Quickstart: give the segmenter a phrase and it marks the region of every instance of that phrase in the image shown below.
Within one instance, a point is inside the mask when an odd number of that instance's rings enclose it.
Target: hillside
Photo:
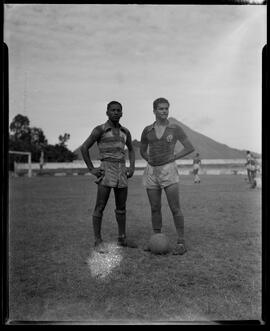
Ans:
[[[175,123],[181,126],[187,135],[191,142],[195,148],[195,152],[194,152],[185,158],[194,158],[195,153],[199,152],[202,159],[232,159],[245,158],[246,152],[245,150],[239,150],[218,142],[198,132],[191,129],[187,126],[181,122],[173,118],[169,118],[170,123]],[[176,151],[179,151],[182,147],[181,143],[176,143]]]
[[[246,150],[239,150],[218,142],[198,132],[193,130],[181,122],[173,118],[169,118],[170,123],[175,123],[181,126],[189,138],[195,148],[195,152],[187,156],[186,159],[194,158],[195,153],[199,152],[202,159],[238,159],[245,158],[246,154]],[[99,155],[96,143],[90,150],[91,159],[95,160],[99,158]],[[142,159],[139,151],[139,143],[136,139],[133,143],[135,151],[135,155],[136,159]],[[78,147],[74,152],[77,155],[78,159],[83,159],[80,152]],[[182,150],[182,145],[178,142],[176,145],[176,151]],[[258,154],[254,153],[257,158]]]

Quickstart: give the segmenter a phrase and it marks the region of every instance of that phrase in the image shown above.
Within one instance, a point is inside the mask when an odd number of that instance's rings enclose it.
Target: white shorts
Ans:
[[[148,164],[144,171],[143,178],[143,184],[146,188],[151,189],[160,189],[179,182],[179,175],[176,163],[175,162],[171,162],[164,165],[158,166],[152,166]]]
[[[256,166],[254,165],[249,165],[248,164],[247,169],[251,171],[255,171],[256,170]]]

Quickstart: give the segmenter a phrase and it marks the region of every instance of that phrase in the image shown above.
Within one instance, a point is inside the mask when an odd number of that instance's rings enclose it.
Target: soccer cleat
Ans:
[[[182,255],[187,251],[185,246],[184,243],[177,243],[172,253],[174,255]]]
[[[97,253],[104,254],[109,252],[102,240],[97,240],[99,241],[96,241],[94,245],[94,249]]]
[[[124,237],[120,238],[122,237],[118,238],[117,245],[122,247],[137,248],[138,246],[135,242],[131,240],[126,238],[127,237]]]

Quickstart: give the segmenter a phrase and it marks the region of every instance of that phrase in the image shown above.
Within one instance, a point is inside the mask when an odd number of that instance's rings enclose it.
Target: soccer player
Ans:
[[[161,199],[162,189],[164,189],[170,209],[172,213],[178,238],[173,254],[183,255],[186,251],[184,236],[184,217],[180,208],[179,191],[178,182],[179,184],[179,176],[175,160],[182,158],[194,151],[194,148],[183,130],[179,125],[169,123],[168,118],[170,104],[168,100],[164,98],[158,98],[153,103],[153,110],[155,117],[155,122],[145,127],[141,136],[141,141],[140,152],[142,156],[147,162],[147,166],[144,172],[143,178],[143,182],[147,192],[151,208],[151,214],[152,228],[154,233],[160,233],[162,228]],[[184,148],[179,153],[174,154],[175,145],[177,141],[180,141]]]
[[[250,167],[251,154],[250,151],[246,151],[246,161],[245,165],[247,170],[248,181],[251,185],[252,181]]]
[[[44,163],[44,152],[45,151],[41,150],[40,159],[39,159],[40,173],[43,169]]]
[[[126,239],[126,204],[128,189],[128,178],[133,177],[135,166],[135,153],[133,148],[131,135],[129,130],[121,125],[119,122],[122,115],[122,105],[117,101],[111,101],[107,106],[107,112],[108,120],[103,124],[96,126],[90,135],[82,145],[80,149],[84,160],[88,168],[90,173],[97,177],[97,193],[96,202],[92,218],[95,242],[94,245],[96,251],[100,253],[106,253],[107,251],[101,236],[101,229],[103,212],[107,203],[112,187],[114,191],[116,209],[115,214],[118,227],[118,245],[125,247],[138,247],[135,243]],[[89,149],[97,141],[101,162],[100,167],[94,167],[89,154]],[[130,165],[127,169],[125,162],[125,146],[127,146]]]
[[[250,188],[256,188],[257,185],[256,178],[258,166],[257,161],[253,154],[250,154],[249,164],[250,180],[251,185]]]
[[[200,179],[198,173],[200,168],[201,160],[199,154],[200,153],[196,153],[196,155],[193,160],[193,169],[194,179],[194,183],[200,183]]]

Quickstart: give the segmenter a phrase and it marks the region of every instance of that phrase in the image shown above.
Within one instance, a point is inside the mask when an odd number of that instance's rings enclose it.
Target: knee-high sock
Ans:
[[[102,217],[94,216],[93,215],[92,219],[94,234],[95,240],[101,240],[101,231]]]
[[[159,233],[161,232],[162,224],[162,217],[160,212],[152,212],[151,218],[152,222],[152,228],[155,233]]]
[[[184,242],[184,216],[181,214],[175,214],[177,215],[173,215],[174,222],[176,230],[178,237],[178,242]]]
[[[122,238],[126,236],[126,211],[124,210],[115,210],[115,214],[118,226],[118,234],[119,238]]]

